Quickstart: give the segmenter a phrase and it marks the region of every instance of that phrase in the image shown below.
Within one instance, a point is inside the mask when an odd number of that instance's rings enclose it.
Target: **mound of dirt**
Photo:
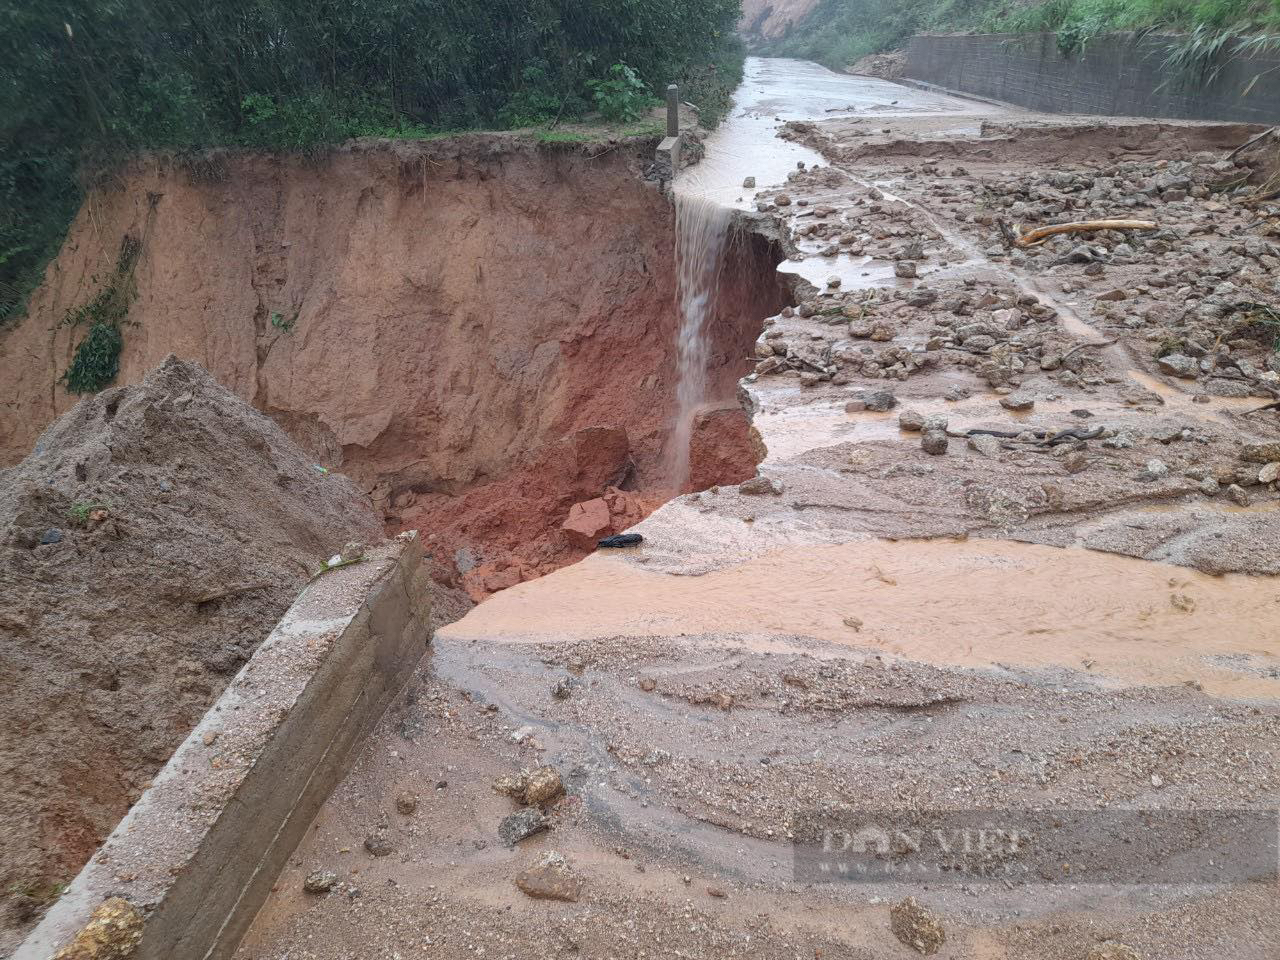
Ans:
[[[112,389],[83,401],[49,427],[25,461],[0,475],[0,693],[0,823],[0,884],[5,900],[0,948],[9,947],[93,852],[275,623],[317,566],[349,540],[379,541],[381,525],[369,502],[347,478],[318,469],[275,423],[220,386],[200,367],[170,357],[136,386]]]
[[[907,59],[905,50],[896,50],[883,53],[868,54],[847,68],[848,73],[856,75],[868,76],[891,80],[896,80],[903,76]]]

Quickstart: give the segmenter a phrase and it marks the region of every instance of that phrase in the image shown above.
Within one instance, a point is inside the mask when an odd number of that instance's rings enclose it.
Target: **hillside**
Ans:
[[[1042,4],[1025,0],[819,0],[808,13],[766,36],[759,48],[765,54],[814,60],[839,70],[869,54],[900,48],[911,35],[922,32],[1053,32],[1064,51],[1079,50],[1094,37],[1110,31],[1156,28],[1187,33],[1180,57],[1193,63],[1212,56],[1229,39],[1246,36],[1256,47],[1280,48],[1280,0],[1207,0],[1198,4],[1187,0],[1048,0]]]

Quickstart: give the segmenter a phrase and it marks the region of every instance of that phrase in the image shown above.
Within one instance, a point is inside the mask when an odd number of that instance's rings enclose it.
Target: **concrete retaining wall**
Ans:
[[[905,77],[966,93],[1045,112],[1245,122],[1264,124],[1280,123],[1280,52],[1262,56],[1235,56],[1230,48],[1223,56],[1220,73],[1212,83],[1184,84],[1161,67],[1172,41],[1165,35],[1113,34],[1090,41],[1082,53],[1065,57],[1058,51],[1056,34],[1007,34],[964,36],[918,35],[910,41]]]
[[[129,956],[142,960],[217,960],[230,956],[316,812],[345,771],[351,753],[411,675],[427,646],[429,610],[419,542],[409,533],[355,564],[326,574],[309,585],[98,852],[15,955],[15,960],[48,960],[78,937],[107,898],[121,898],[134,908],[128,920],[119,919],[128,906],[116,900],[66,956],[78,958]],[[110,952],[110,938],[139,941],[133,954]]]

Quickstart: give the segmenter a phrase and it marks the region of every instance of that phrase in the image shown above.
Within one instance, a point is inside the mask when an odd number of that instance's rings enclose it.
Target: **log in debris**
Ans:
[[[1114,219],[1056,224],[1034,229],[1024,233],[1021,226],[1010,232],[1005,225],[1000,224],[1007,241],[1018,247],[1025,248],[1042,244],[1051,236],[1070,233],[1088,233],[1109,230],[1119,231],[1140,230],[1158,230],[1158,224],[1152,221],[1140,220]]]

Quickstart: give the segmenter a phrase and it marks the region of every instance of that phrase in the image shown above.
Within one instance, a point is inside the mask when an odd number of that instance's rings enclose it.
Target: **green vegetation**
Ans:
[[[68,312],[63,321],[64,325],[75,326],[88,325],[88,332],[78,345],[71,364],[61,379],[72,393],[97,392],[112,382],[119,371],[119,357],[123,344],[121,329],[136,294],[133,274],[141,249],[141,243],[135,238],[126,234],[114,269],[97,294],[87,303]]]
[[[99,510],[109,510],[108,505],[101,503],[76,502],[67,510],[67,519],[74,526],[87,526],[92,514]]]
[[[1280,31],[1280,0],[1047,0],[1029,5],[1007,0],[821,0],[812,15],[785,37],[769,45],[765,53],[813,59],[838,69],[865,55],[901,47],[912,34],[925,31],[1053,32],[1063,53],[1077,52],[1098,35],[1108,31],[1158,29],[1187,33],[1186,40],[1174,51],[1169,64],[1178,70],[1211,62],[1215,52],[1231,39],[1244,38],[1256,45],[1280,44],[1280,38],[1268,34]]]
[[[0,0],[0,326],[20,313],[81,202],[87,182],[138,149],[169,149],[185,155],[193,172],[217,173],[197,152],[208,146],[240,146],[304,152],[360,135],[420,139],[462,129],[553,127],[586,116],[596,102],[619,117],[634,119],[637,108],[675,80],[712,121],[725,109],[742,67],[734,31],[740,0],[308,0],[230,0],[201,4],[175,0],[79,0],[72,4]],[[89,337],[101,348],[119,334],[119,321],[108,319],[89,321]]]
[[[616,123],[635,121],[659,102],[649,93],[645,84],[634,70],[625,64],[617,63],[612,66],[604,79],[588,79],[587,85],[592,94],[597,109],[605,120]]]

